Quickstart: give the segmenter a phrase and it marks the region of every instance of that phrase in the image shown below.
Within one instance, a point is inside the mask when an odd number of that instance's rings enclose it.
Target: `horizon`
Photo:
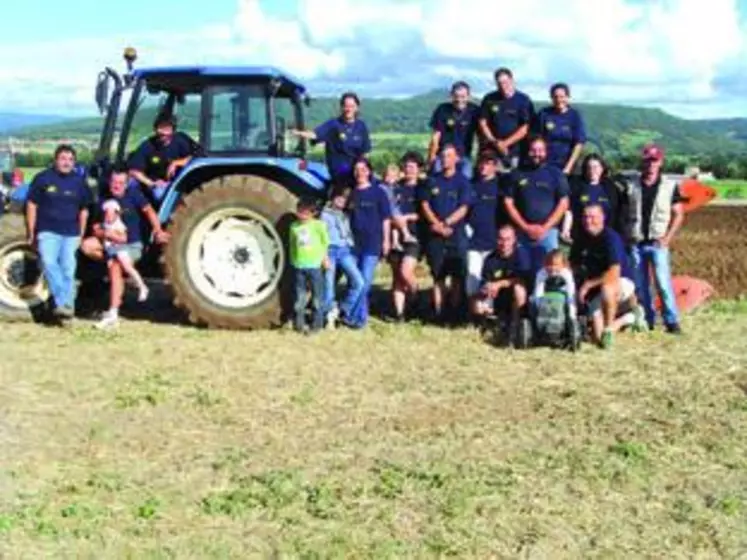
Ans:
[[[466,80],[477,91],[491,89],[493,68],[506,65],[514,70],[518,88],[536,99],[546,98],[549,84],[560,80],[570,84],[575,102],[658,108],[681,118],[737,118],[747,116],[747,0],[712,0],[705,6],[698,0],[606,0],[604,18],[599,18],[592,0],[569,0],[562,5],[546,0],[527,0],[508,12],[479,0],[295,0],[214,0],[206,11],[199,0],[182,0],[179,4],[129,0],[125,17],[103,17],[99,0],[71,0],[62,4],[50,4],[45,0],[28,0],[5,6],[5,21],[33,22],[33,34],[27,25],[7,26],[0,39],[0,79],[0,112],[64,114],[73,117],[89,115],[95,78],[105,65],[118,65],[123,47],[134,46],[140,53],[142,66],[189,64],[257,64],[278,66],[300,77],[316,97],[331,96],[352,88],[365,98],[401,96],[446,87],[459,78]]]

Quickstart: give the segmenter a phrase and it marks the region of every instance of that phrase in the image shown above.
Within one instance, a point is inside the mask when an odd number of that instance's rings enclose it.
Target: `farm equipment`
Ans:
[[[156,114],[177,117],[181,128],[195,136],[205,155],[193,159],[170,184],[158,210],[159,219],[172,236],[164,248],[148,242],[140,268],[165,279],[172,289],[175,305],[184,311],[192,323],[212,327],[238,329],[266,328],[281,325],[287,310],[289,287],[287,233],[298,196],[324,198],[329,184],[329,174],[325,166],[306,160],[306,140],[291,138],[287,130],[304,126],[304,106],[310,102],[303,84],[273,67],[220,67],[202,66],[135,69],[136,52],[131,48],[124,51],[128,71],[122,75],[108,67],[99,76],[95,98],[104,121],[94,162],[87,170],[88,176],[98,183],[98,192],[104,192],[111,167],[126,162],[130,151],[147,136]],[[32,248],[27,245],[22,216],[13,214],[0,220],[0,317],[19,320],[32,318],[44,306],[47,295]],[[79,279],[88,279],[95,265],[81,257]]]

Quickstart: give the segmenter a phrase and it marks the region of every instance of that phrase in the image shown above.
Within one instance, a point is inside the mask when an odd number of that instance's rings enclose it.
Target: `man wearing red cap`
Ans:
[[[679,315],[672,283],[669,245],[683,221],[682,199],[677,182],[662,176],[664,150],[656,144],[648,144],[643,148],[641,174],[631,182],[629,196],[629,210],[627,236],[631,246],[631,253],[635,272],[637,292],[644,307],[649,328],[653,330],[656,319],[656,312],[651,291],[650,281],[652,268],[656,287],[662,301],[662,316],[667,332],[680,335]]]

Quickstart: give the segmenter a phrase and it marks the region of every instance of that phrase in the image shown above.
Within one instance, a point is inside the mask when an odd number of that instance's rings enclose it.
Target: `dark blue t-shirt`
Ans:
[[[350,221],[356,250],[359,254],[370,255],[380,255],[382,251],[383,235],[383,221],[391,218],[392,214],[388,197],[385,191],[379,186],[374,184],[366,188],[356,188],[352,190],[349,200]]]
[[[425,183],[419,194],[419,202],[427,201],[434,214],[441,220],[445,220],[460,207],[469,205],[471,196],[471,186],[468,179],[458,172],[448,178],[442,173],[436,174]],[[466,247],[465,219],[453,226],[454,233],[446,242],[459,247]]]
[[[351,175],[354,162],[358,159],[371,151],[371,146],[369,132],[364,121],[357,119],[350,123],[344,121],[340,118],[329,120],[315,128],[316,142],[325,142],[325,158],[330,174],[334,177]]]
[[[523,281],[527,282],[531,280],[532,269],[530,256],[527,250],[521,246],[517,246],[510,257],[505,258],[500,255],[497,250],[488,255],[483,263],[482,276],[483,283],[487,283],[505,279],[513,279],[517,278]]]
[[[552,107],[545,107],[537,115],[537,133],[543,136],[547,141],[548,150],[547,163],[563,170],[570,157],[575,144],[586,142],[586,135],[584,123],[580,113],[570,106],[565,113],[559,113]]]
[[[400,182],[394,189],[394,198],[402,215],[415,214],[420,214],[418,207],[418,191],[422,187],[421,183],[411,186],[407,186],[404,182]],[[408,229],[412,235],[419,237],[419,222],[408,222]]]
[[[621,276],[633,280],[633,273],[622,238],[613,228],[606,227],[599,235],[593,237],[587,233],[582,234],[574,242],[571,252],[570,260],[576,270],[580,270],[584,279],[600,278],[612,265],[621,265]]]
[[[506,139],[522,126],[531,124],[534,117],[534,107],[530,98],[522,92],[516,90],[510,98],[505,98],[500,91],[494,91],[484,97],[480,110],[480,117],[486,120],[493,135],[499,140]],[[510,150],[510,155],[515,156],[520,155],[521,143],[515,143]]]
[[[495,248],[498,223],[499,207],[502,202],[497,178],[490,180],[480,179],[472,185],[471,202],[467,221],[472,230],[469,247],[470,249],[480,251],[488,251]]]
[[[612,204],[617,202],[612,201],[608,195],[607,191],[602,184],[592,185],[584,180],[571,194],[571,207],[573,215],[574,229],[581,227],[582,223],[584,209],[589,206],[594,205],[598,205],[602,207],[605,219],[605,224],[611,225]]]
[[[83,177],[73,172],[66,175],[61,174],[54,169],[46,169],[35,176],[30,186],[28,200],[37,205],[36,233],[49,232],[64,236],[81,236],[79,218],[80,211],[92,205],[92,194]]]
[[[130,158],[128,167],[142,172],[149,178],[153,180],[167,180],[167,173],[169,165],[174,161],[190,156],[198,156],[203,155],[200,146],[186,134],[177,131],[167,146],[162,145],[156,136],[151,137],[140,145]]]
[[[508,180],[506,197],[512,199],[519,213],[528,223],[540,225],[546,222],[562,199],[569,196],[569,185],[566,177],[558,168],[547,165],[543,165],[537,168],[524,168],[512,172]]]
[[[440,132],[439,153],[446,144],[453,144],[460,156],[471,157],[476,132],[479,113],[479,107],[470,101],[464,110],[460,111],[451,103],[440,104],[433,113],[429,125],[433,131]]]
[[[141,233],[142,222],[141,213],[144,208],[150,204],[144,196],[139,188],[129,186],[121,198],[111,197],[119,203],[121,210],[121,219],[127,229],[127,243],[137,243],[142,241],[142,231]]]

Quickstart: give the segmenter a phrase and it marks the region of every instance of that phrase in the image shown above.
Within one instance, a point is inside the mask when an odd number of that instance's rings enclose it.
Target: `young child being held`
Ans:
[[[127,250],[127,229],[121,218],[121,208],[118,202],[112,198],[105,201],[102,207],[104,213],[103,228],[106,233],[104,247],[108,260],[109,267],[115,258],[120,264],[125,274],[130,277],[139,290],[138,301],[142,302],[147,299],[149,291],[142,277],[136,268]],[[117,240],[112,240],[110,234],[114,233]]]
[[[416,241],[410,232],[406,221],[402,217],[401,211],[396,201],[394,191],[398,184],[400,174],[399,167],[395,164],[389,164],[384,174],[383,180],[380,184],[387,194],[392,211],[392,221],[393,227],[391,231],[392,239],[391,248],[396,251],[402,251],[402,243],[412,243]]]
[[[566,295],[570,317],[575,320],[577,316],[576,303],[576,293],[575,282],[572,271],[566,256],[561,250],[556,249],[551,251],[546,255],[543,268],[539,270],[536,276],[532,300],[535,305],[543,296],[547,292],[561,292]]]

